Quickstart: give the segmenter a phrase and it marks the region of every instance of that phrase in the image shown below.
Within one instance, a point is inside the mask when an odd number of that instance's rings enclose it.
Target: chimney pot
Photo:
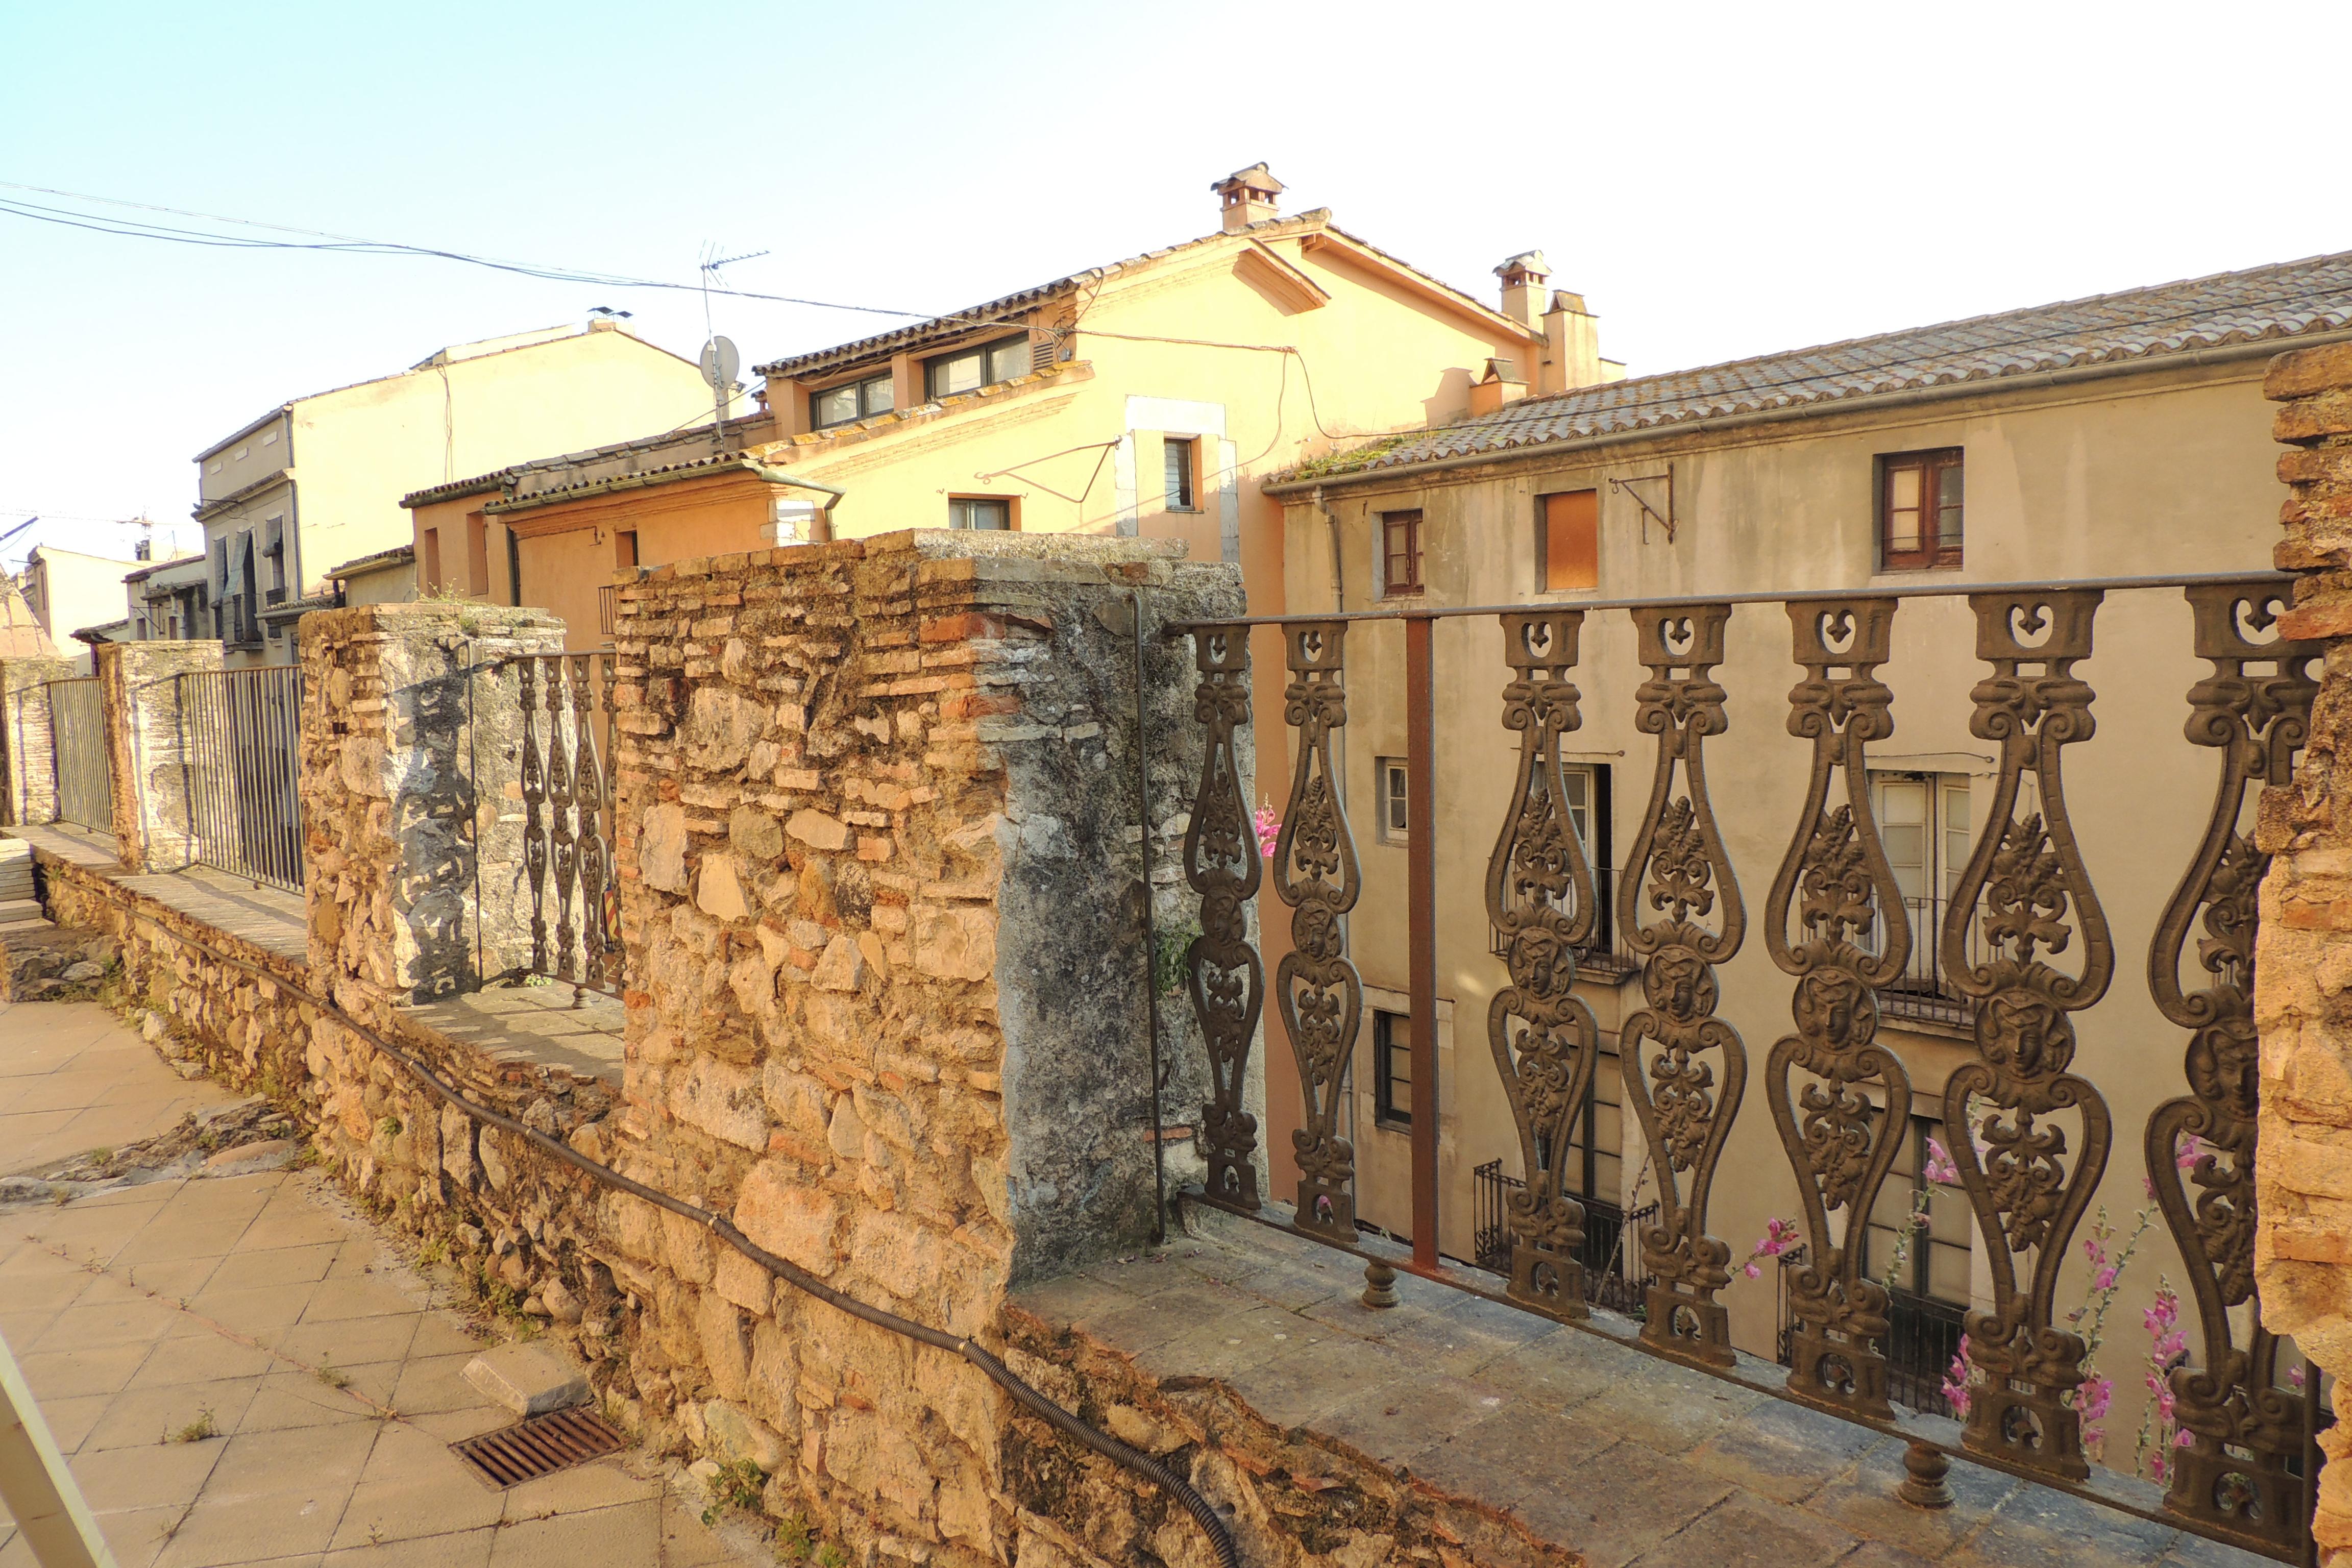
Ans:
[[[1501,312],[1524,326],[1535,328],[1550,300],[1546,285],[1549,273],[1549,265],[1539,249],[1513,255],[1493,270],[1502,282]]]
[[[1213,184],[1212,188],[1221,198],[1221,221],[1223,233],[1238,233],[1255,223],[1272,220],[1278,216],[1276,198],[1285,188],[1262,162],[1238,171]]]

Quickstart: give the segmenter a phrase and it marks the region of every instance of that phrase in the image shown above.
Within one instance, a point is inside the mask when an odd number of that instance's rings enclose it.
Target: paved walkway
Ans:
[[[0,1003],[0,1177],[44,1168],[97,1148],[111,1148],[167,1130],[189,1110],[228,1102],[237,1097],[208,1080],[184,1081],[165,1067],[153,1049],[124,1027],[113,1015],[94,1003]]]
[[[696,1519],[700,1510],[631,1455],[608,1458],[497,1493],[467,1472],[446,1445],[511,1421],[461,1379],[478,1342],[321,1177],[294,1173],[150,1184],[73,1201],[0,1208],[0,1324],[122,1568],[351,1565],[354,1568],[700,1568],[739,1561]],[[111,1137],[149,1136],[175,1121],[193,1096],[228,1098],[211,1085],[181,1083],[148,1048],[94,1005],[0,1006],[0,1090],[58,1104],[0,1116],[0,1146],[13,1150],[12,1122],[65,1112],[68,1120],[39,1134],[75,1152],[78,1119],[105,1109]],[[0,1568],[31,1568],[30,1548],[0,1514]]]

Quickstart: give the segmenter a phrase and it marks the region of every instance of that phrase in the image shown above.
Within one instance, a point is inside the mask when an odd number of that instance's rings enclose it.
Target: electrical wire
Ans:
[[[728,1217],[638,1182],[515,1120],[476,1103],[415,1058],[332,1002],[278,973],[221,950],[199,939],[175,932],[175,937],[214,959],[278,985],[401,1067],[429,1091],[471,1119],[523,1141],[545,1154],[607,1185],[701,1226],[752,1262],[803,1292],[863,1321],[961,1358],[999,1385],[1019,1404],[1080,1444],[1157,1485],[1186,1510],[1208,1538],[1221,1568],[1241,1568],[1238,1549],[1230,1527],[1208,1500],[1170,1467],[1092,1427],[1058,1406],[969,1337],[954,1335],[864,1302],[750,1240]]]

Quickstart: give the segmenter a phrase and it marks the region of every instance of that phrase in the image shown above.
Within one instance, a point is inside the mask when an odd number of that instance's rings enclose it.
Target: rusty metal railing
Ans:
[[[1919,1495],[1933,1495],[1953,1454],[2287,1561],[2307,1550],[2318,1369],[2300,1399],[2277,1386],[2282,1348],[2261,1325],[2252,1271],[2256,1035],[2250,1009],[2256,889],[2265,862],[2245,826],[2252,786],[2286,783],[2312,702],[2315,648],[2274,635],[2287,579],[2245,574],[1446,608],[1238,619],[1192,626],[1206,757],[1185,840],[1185,875],[1202,900],[1188,987],[1217,1086],[1202,1116],[1207,1201],[1362,1254],[1343,1100],[1364,1012],[1349,917],[1364,892],[1338,736],[1368,695],[1348,689],[1349,639],[1402,622],[1402,718],[1406,747],[1405,921],[1412,1084],[1417,1101],[1439,1104],[1435,626],[1484,618],[1501,632],[1493,681],[1517,759],[1468,810],[1501,812],[1482,881],[1496,961],[1487,1045],[1517,1131],[1525,1186],[1509,1206],[1507,1300],[1563,1322],[1587,1321],[1586,1247],[1595,1213],[1571,1191],[1564,1157],[1604,1052],[1581,965],[1622,948],[1642,987],[1619,1026],[1615,1052],[1660,1204],[1636,1237],[1647,1289],[1634,1343],[1662,1358],[1740,1378],[1724,1293],[1738,1268],[1709,1217],[1735,1119],[1771,1120],[1802,1210],[1803,1260],[1788,1270],[1789,1370],[1771,1393],[1907,1438]],[[2076,1017],[2107,994],[2116,962],[2112,929],[2078,844],[2064,780],[2067,750],[2092,739],[2095,693],[2079,674],[2105,595],[2143,589],[2189,603],[2191,649],[2211,670],[2189,691],[2188,742],[2214,756],[2214,803],[2147,951],[2150,994],[2187,1053],[2180,1093],[2140,1128],[2148,1184],[2188,1269],[2201,1350],[2169,1377],[2182,1436],[2160,1504],[2094,1473],[2082,1435],[2085,1344],[2055,1301],[2060,1274],[2105,1177],[2118,1131],[2099,1087],[2074,1070]],[[1915,1017],[1967,1028],[1974,1045],[1939,1095],[1977,1238],[1979,1298],[1967,1311],[1967,1421],[1957,1432],[1889,1403],[1893,1301],[1845,1237],[1864,1224],[1890,1174],[1914,1089],[1904,1055],[1878,1033],[1909,1002]],[[1988,813],[1948,900],[1906,900],[1874,812],[1865,747],[1892,734],[1895,691],[1881,679],[1906,600],[1966,596],[1981,677],[1969,695],[1969,733],[1999,748]],[[1783,616],[1796,683],[1784,706],[1738,720],[1796,736],[1811,752],[1802,802],[1758,911],[1765,952],[1788,979],[1792,1027],[1757,1061],[1719,1005],[1718,973],[1748,942],[1750,909],[1708,790],[1707,753],[1739,742],[1721,669],[1740,605]],[[1565,739],[1585,725],[1579,638],[1591,619],[1628,615],[1643,676],[1630,689],[1633,730],[1654,738],[1653,780],[1610,905],[1614,940],[1596,944],[1601,897],[1563,784]],[[1236,735],[1250,721],[1250,629],[1281,628],[1291,776],[1277,843],[1261,858]],[[1257,1123],[1242,1099],[1263,1014],[1273,1012],[1297,1069],[1297,1184],[1286,1215],[1258,1192]],[[1441,1250],[1438,1117],[1411,1125],[1412,1268],[1472,1289]],[[1245,911],[1264,888],[1288,911],[1289,944],[1269,983]],[[2192,764],[2187,752],[2143,763],[2149,777]],[[1474,688],[1448,691],[1451,716]]]

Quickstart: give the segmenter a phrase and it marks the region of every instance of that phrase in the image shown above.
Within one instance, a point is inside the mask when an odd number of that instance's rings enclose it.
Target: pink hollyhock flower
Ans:
[[[1271,858],[1275,853],[1282,826],[1280,818],[1270,805],[1262,805],[1256,811],[1254,817],[1254,827],[1263,857]]]
[[[1924,1173],[1927,1180],[1944,1185],[1960,1185],[1961,1178],[1952,1156],[1939,1141],[1930,1137],[1927,1143],[1928,1155]]]
[[[1941,1391],[1958,1418],[1966,1419],[1970,1403],[1969,1354],[1969,1342],[1964,1333],[1958,1342],[1958,1350],[1942,1381]]]
[[[1762,1270],[1760,1259],[1780,1256],[1799,1243],[1800,1234],[1797,1222],[1790,1219],[1773,1218],[1769,1220],[1765,1235],[1756,1243],[1742,1271],[1749,1279],[1760,1278]]]

